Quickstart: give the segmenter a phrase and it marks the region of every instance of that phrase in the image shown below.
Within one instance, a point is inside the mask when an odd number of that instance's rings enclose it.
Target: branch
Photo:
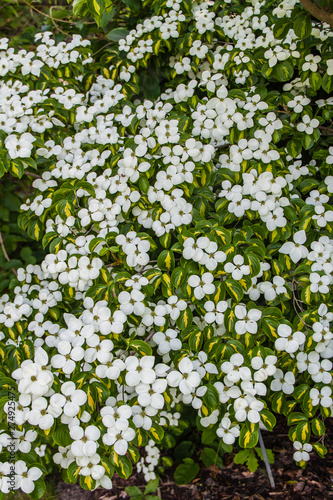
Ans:
[[[333,28],[333,13],[324,9],[320,8],[316,5],[310,0],[300,0],[301,3],[306,10],[314,17],[319,20],[328,24]]]
[[[3,239],[2,234],[0,231],[0,245],[5,258],[7,262],[10,262],[10,259],[5,248]],[[12,267],[11,269],[12,271],[15,275],[17,278],[17,273],[15,269]]]

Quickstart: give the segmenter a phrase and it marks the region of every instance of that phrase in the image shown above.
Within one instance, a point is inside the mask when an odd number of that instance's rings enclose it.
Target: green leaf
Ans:
[[[259,464],[254,451],[253,449],[245,449],[247,450],[242,450],[237,453],[234,457],[234,462],[237,464],[242,464],[246,463],[246,464],[248,468],[251,472],[255,472],[258,468]]]
[[[43,232],[43,226],[39,219],[30,221],[27,227],[27,231],[29,235],[32,239],[37,240],[41,239]]]
[[[311,72],[310,76],[309,77],[309,82],[313,90],[318,91],[321,86],[322,82],[322,78],[320,74],[316,72]]]
[[[248,423],[242,427],[239,438],[239,445],[244,448],[252,448],[257,445],[258,439],[258,434],[259,426],[255,424]]]
[[[275,457],[273,452],[271,449],[267,449],[266,447],[266,452],[268,461],[271,465],[272,464],[275,462]],[[255,447],[254,449],[259,457],[260,457],[260,459],[264,461],[263,455],[260,447]]]
[[[155,478],[157,479],[151,480],[149,481],[146,486],[145,490],[145,494],[154,493],[158,490],[159,482],[159,478]]]
[[[290,140],[287,144],[287,148],[288,154],[294,158],[295,158],[300,154],[301,154],[302,149],[302,145],[300,140],[296,139],[292,139],[294,140]]]
[[[190,482],[194,479],[198,473],[200,469],[199,464],[195,462],[190,458],[186,458],[183,463],[176,468],[174,475],[174,479],[175,483],[179,485],[191,483]]]
[[[55,443],[60,446],[65,447],[69,445],[73,442],[69,434],[68,426],[63,424],[59,424],[61,425],[52,433],[52,437]]]
[[[175,288],[178,289],[179,289],[180,285],[185,281],[186,277],[186,270],[181,267],[176,267],[172,272],[171,277],[171,281]]]
[[[195,352],[199,352],[201,349],[204,338],[203,332],[199,330],[197,330],[193,332],[189,335],[188,341],[190,349],[194,351]]]
[[[152,355],[152,349],[150,345],[146,342],[141,340],[134,339],[134,340],[129,341],[128,346],[133,350],[142,356],[148,355]]]
[[[287,61],[284,61],[276,65],[275,69],[277,76],[278,80],[282,82],[286,82],[292,78],[294,73],[294,69],[291,63]]]
[[[68,478],[71,483],[75,484],[77,481],[79,472],[81,467],[77,465],[76,461],[74,461],[68,466],[67,473]]]
[[[274,37],[278,39],[282,39],[286,36],[289,31],[291,27],[291,20],[288,18],[284,17],[280,19],[279,19],[274,23],[273,27],[273,31]]]
[[[328,451],[326,447],[323,445],[319,443],[313,443],[313,448],[318,454],[321,458],[324,458]]]
[[[160,425],[155,422],[154,421],[149,431],[150,434],[155,442],[158,443],[162,441],[164,437],[164,433],[163,429]]]
[[[132,468],[133,470],[132,464],[128,457],[126,456],[122,456],[118,455],[116,461],[115,468],[118,475],[123,478],[126,479],[132,474]]]
[[[324,422],[318,418],[314,418],[311,423],[312,432],[317,436],[322,436],[325,434],[326,428]]]
[[[131,499],[136,499],[134,500],[143,499],[144,497],[144,496],[140,489],[136,486],[130,486],[125,488],[126,493],[130,496]]]
[[[309,441],[311,434],[311,430],[310,423],[307,421],[303,421],[305,422],[300,422],[296,427],[296,440],[302,443],[306,443]]]
[[[217,465],[221,470],[223,466],[223,464],[222,460],[214,449],[206,447],[200,455],[200,458],[206,467],[208,467]]]
[[[34,488],[33,492],[29,494],[30,498],[33,500],[39,500],[43,495],[46,489],[46,487],[45,482],[43,478],[37,479],[39,480],[34,481]]]
[[[305,14],[303,10],[297,17],[293,24],[293,28],[295,32],[296,35],[302,40],[307,38],[311,35],[312,29],[312,23],[310,14]]]
[[[123,28],[116,28],[112,30],[106,35],[108,39],[112,41],[116,41],[116,42],[122,39],[126,38],[126,37],[129,33],[129,31],[127,29]]]
[[[270,412],[267,410],[262,410],[260,413],[261,420],[262,422],[265,426],[267,430],[272,431],[276,424],[276,419],[274,415]]]
[[[216,388],[211,384],[207,384],[207,389],[202,399],[203,403],[207,406],[207,408],[213,411],[218,408],[220,403],[219,398],[219,394]]]
[[[237,303],[241,302],[242,298],[243,298],[244,292],[242,286],[236,281],[230,278],[224,281],[225,285],[231,298]]]
[[[330,76],[326,73],[323,78],[322,83],[322,87],[328,95],[329,94],[333,91],[333,76]]]
[[[160,269],[164,270],[169,272],[173,270],[175,266],[175,260],[173,252],[170,250],[163,250],[160,254],[157,260],[157,264]]]

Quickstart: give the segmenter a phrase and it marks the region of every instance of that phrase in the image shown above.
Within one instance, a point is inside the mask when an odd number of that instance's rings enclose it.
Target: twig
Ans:
[[[144,341],[147,342],[152,338],[155,333],[153,330]]]
[[[327,133],[331,135],[332,133],[333,135],[333,128],[326,127],[322,126],[318,126],[318,129],[326,131]]]
[[[10,259],[5,248],[3,239],[2,234],[0,231],[0,245],[3,252],[5,258],[7,262],[10,262]],[[17,273],[15,269],[12,267],[11,269],[12,271],[15,275],[17,278]]]
[[[48,18],[54,21],[56,21],[68,24],[76,24],[75,21],[71,21],[58,19],[51,16],[41,11],[28,2],[27,0],[23,0],[24,3],[32,9],[39,13],[39,14]],[[95,22],[90,22],[86,21],[88,22],[83,22],[83,24],[95,24]]]

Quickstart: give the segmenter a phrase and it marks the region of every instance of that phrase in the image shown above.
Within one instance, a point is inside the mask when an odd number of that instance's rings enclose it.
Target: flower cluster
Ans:
[[[42,456],[49,456],[62,469],[65,481],[79,482],[85,489],[111,488],[114,471],[126,479],[135,463],[147,480],[155,478],[161,450],[172,448],[181,432],[193,425],[229,447],[237,440],[241,447],[256,446],[260,424],[272,431],[277,413],[287,416],[297,462],[304,466],[312,449],[324,457],[326,450],[319,439],[325,434],[324,418],[332,417],[333,308],[332,303],[333,267],[332,155],[330,120],[333,116],[328,94],[333,87],[333,77],[327,72],[331,32],[314,24],[307,44],[291,31],[276,39],[277,20],[291,15],[295,2],[282,3],[273,10],[268,2],[248,2],[235,10],[227,5],[168,0],[131,31],[98,63],[93,63],[87,42],[75,36],[70,42],[56,42],[48,32],[36,36],[36,52],[16,51],[2,43],[3,80],[1,84],[0,153],[9,171],[21,173],[37,166],[40,177],[33,182],[33,194],[23,203],[19,224],[33,238],[42,242],[46,254],[40,263],[19,270],[9,292],[0,298],[0,338],[1,374],[17,391],[14,418],[20,429],[15,487],[28,493],[42,491]],[[9,463],[3,458],[0,491],[8,493]],[[38,77],[58,73],[46,90],[40,90]],[[162,80],[147,77],[146,66],[164,71]],[[7,401],[3,408],[6,419],[13,413]],[[293,78],[296,66],[302,78]],[[3,431],[2,447],[8,445]]]

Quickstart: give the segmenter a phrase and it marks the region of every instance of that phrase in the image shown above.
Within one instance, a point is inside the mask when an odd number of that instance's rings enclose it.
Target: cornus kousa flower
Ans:
[[[293,455],[294,460],[297,462],[305,461],[305,462],[310,460],[310,455],[308,454],[312,451],[313,447],[310,443],[305,443],[303,444],[296,440],[293,444],[294,449],[296,450]]]
[[[213,283],[214,277],[211,273],[205,272],[202,276],[194,275],[190,276],[188,280],[189,286],[194,289],[194,295],[198,300],[202,299],[205,295],[209,295],[215,292],[215,286]]]
[[[258,322],[262,316],[262,312],[257,309],[253,309],[247,310],[245,306],[237,305],[235,308],[235,315],[238,320],[235,324],[235,330],[238,335],[244,335],[245,333],[249,333],[253,334],[257,332],[258,328]]]
[[[258,400],[250,395],[246,395],[245,398],[240,398],[236,399],[234,403],[235,415],[236,420],[240,422],[247,420],[252,423],[258,423],[260,420],[260,412],[264,407],[264,403]]]
[[[291,354],[296,352],[299,348],[305,342],[306,338],[303,332],[293,332],[291,327],[285,324],[282,324],[278,326],[277,332],[280,338],[275,341],[275,346],[278,351],[285,351]]]
[[[259,283],[258,287],[263,294],[264,294],[265,300],[269,301],[273,301],[278,295],[285,294],[287,293],[287,290],[285,286],[285,279],[279,276],[275,276],[272,281],[271,283],[270,281]]]
[[[223,362],[221,366],[221,371],[226,374],[226,378],[229,382],[236,383],[240,380],[246,380],[251,378],[251,372],[248,366],[243,366],[244,358],[240,353],[236,353],[231,356],[229,361]]]
[[[158,349],[161,354],[167,354],[172,350],[176,351],[181,349],[182,345],[181,340],[177,338],[178,334],[176,330],[171,329],[167,329],[165,333],[161,332],[154,333],[153,338],[154,342],[158,345]]]
[[[181,392],[186,395],[192,393],[194,389],[198,387],[200,383],[200,377],[198,373],[194,370],[193,364],[190,359],[185,357],[179,363],[178,367],[179,371],[175,370],[171,371],[167,376],[167,380],[168,384],[172,387],[178,387]]]
[[[71,445],[71,450],[72,454],[76,457],[86,456],[91,457],[96,453],[98,446],[97,442],[101,435],[100,431],[97,427],[92,425],[87,427],[85,430],[77,425],[75,425],[70,428],[70,437],[75,440]]]
[[[206,303],[205,301],[204,307],[207,312],[204,318],[207,323],[211,323],[215,322],[219,325],[222,325],[224,321],[224,313],[228,307],[228,303],[225,301],[219,301],[215,306],[215,303],[211,301],[207,301]]]
[[[255,381],[261,382],[265,380],[270,376],[274,375],[276,369],[277,357],[273,355],[269,355],[264,359],[258,356],[251,358],[251,364],[252,368],[256,370],[253,377]]]
[[[226,417],[222,418],[221,423],[220,421],[219,427],[216,431],[217,436],[221,438],[225,444],[229,444],[229,445],[234,443],[237,437],[239,437],[240,433],[240,429],[238,425],[232,425],[231,419],[226,416]]]
[[[328,408],[332,406],[333,402],[332,395],[332,391],[331,387],[327,386],[323,386],[320,390],[316,388],[312,388],[309,395],[313,406],[321,405],[323,407]]]
[[[286,394],[292,394],[294,390],[295,378],[293,372],[288,372],[284,374],[282,370],[281,369],[277,369],[274,375],[274,381],[273,379],[270,386],[272,391],[281,391],[281,390]]]
[[[85,404],[87,400],[87,396],[85,392],[81,389],[77,389],[74,383],[70,381],[63,383],[61,390],[61,394],[57,393],[50,397],[50,401],[51,405],[57,408],[67,416],[72,417],[76,416],[79,412],[81,406]]]
[[[306,241],[306,234],[304,230],[302,230],[295,233],[293,237],[294,242],[288,242],[283,244],[279,251],[280,252],[289,255],[292,261],[295,263],[299,262],[302,258],[306,258],[308,254],[308,249],[303,245]]]
[[[15,464],[16,484],[17,488],[21,488],[23,492],[29,494],[33,492],[35,488],[35,482],[42,476],[43,472],[37,467],[32,467],[28,469],[27,465],[25,464],[23,460],[18,460]]]
[[[233,261],[231,262],[226,263],[224,267],[225,272],[230,273],[231,273],[233,279],[238,280],[242,279],[243,275],[249,275],[250,273],[250,269],[249,265],[245,265],[243,256],[239,255],[236,255],[233,259]]]
[[[153,383],[156,378],[156,374],[154,368],[153,370],[155,360],[154,356],[146,356],[139,360],[133,356],[129,356],[125,361],[126,369],[127,371],[125,379],[128,386],[134,387],[141,382],[148,384]]]
[[[331,283],[331,279],[326,275],[320,275],[319,273],[313,272],[315,273],[311,273],[309,277],[310,281],[310,288],[311,292],[317,293],[318,292],[323,294],[327,294],[329,291],[329,286]]]

